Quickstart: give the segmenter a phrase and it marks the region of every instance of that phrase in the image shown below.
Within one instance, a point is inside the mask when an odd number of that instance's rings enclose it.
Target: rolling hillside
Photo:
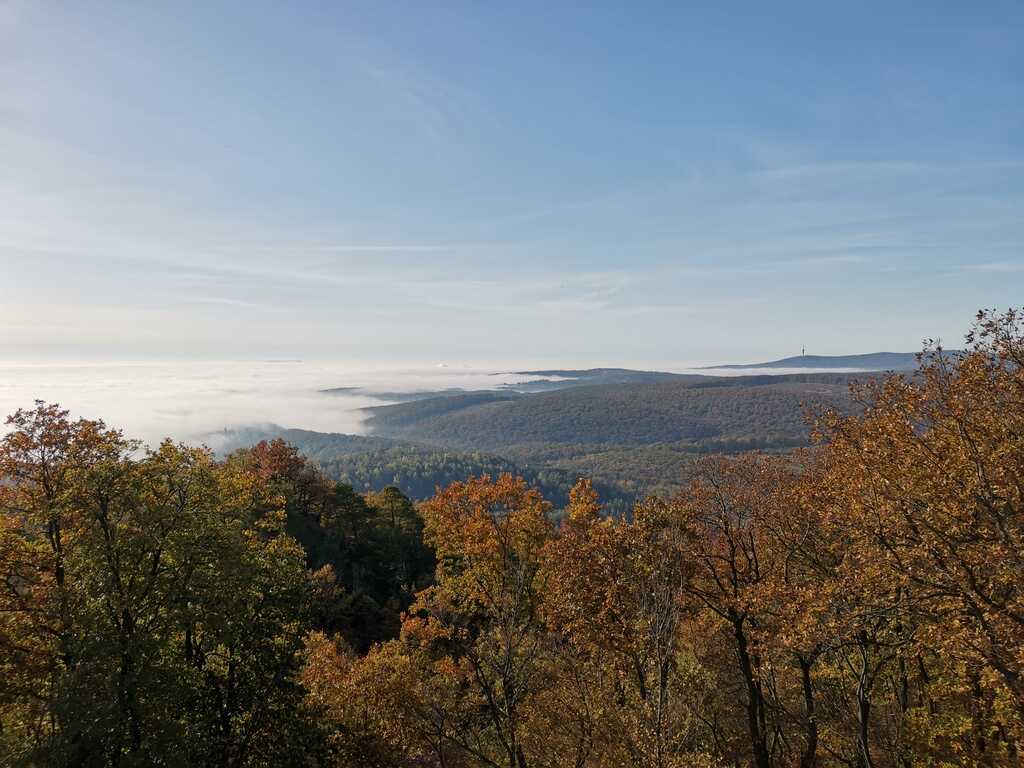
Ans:
[[[493,451],[528,443],[635,446],[682,442],[693,443],[755,440],[766,446],[776,443],[788,446],[806,441],[808,429],[805,419],[807,408],[850,408],[846,376],[831,374],[706,379],[702,378],[644,384],[584,386],[504,400],[474,402],[454,397],[366,409],[370,434],[462,448]]]
[[[365,492],[395,484],[414,499],[430,497],[436,486],[484,473],[520,473],[559,505],[578,476],[590,477],[599,485],[603,497],[616,509],[626,509],[635,500],[651,493],[671,494],[685,483],[696,455],[713,452],[735,453],[750,450],[783,451],[809,444],[808,412],[826,408],[853,409],[847,386],[856,376],[847,373],[799,373],[729,377],[660,375],[648,382],[575,386],[533,394],[505,391],[445,392],[429,397],[365,409],[370,436],[331,434],[269,426],[214,436],[224,451],[280,436],[320,464],[331,476]],[[560,376],[570,371],[535,371],[537,375]]]

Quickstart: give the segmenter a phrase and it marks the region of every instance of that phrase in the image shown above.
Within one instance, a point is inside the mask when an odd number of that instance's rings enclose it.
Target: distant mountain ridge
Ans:
[[[677,376],[653,381],[575,386],[525,396],[508,393],[477,393],[362,409],[370,435],[470,450],[498,452],[512,445],[548,443],[609,444],[636,446],[667,442],[756,441],[789,445],[807,442],[809,429],[805,419],[806,406],[847,407],[850,375],[837,373],[803,373],[774,376],[733,377]]]
[[[537,378],[522,382],[502,385],[502,389],[525,393],[545,392],[586,385],[654,383],[669,381],[684,381],[700,378],[699,375],[674,373],[658,371],[648,371],[620,368],[592,368],[590,369],[559,369],[516,371],[510,372],[516,375],[532,376]]]
[[[762,363],[707,366],[703,370],[738,370],[764,368],[786,368],[831,369],[855,369],[869,371],[901,371],[912,370],[918,367],[917,357],[919,353],[909,352],[877,352],[864,354],[831,356],[823,355],[801,355]]]

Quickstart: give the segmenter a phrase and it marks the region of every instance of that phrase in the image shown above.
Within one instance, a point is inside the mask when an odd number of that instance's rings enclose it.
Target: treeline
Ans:
[[[757,450],[775,453],[788,452],[808,444],[807,437],[790,440],[766,436],[759,439],[716,441],[661,443],[642,446],[562,444],[544,443],[506,446],[501,453],[518,466],[530,466],[558,471],[572,478],[587,477],[598,487],[607,512],[616,514],[624,508],[621,499],[639,500],[651,495],[672,496],[690,484],[695,461],[702,454],[738,454]],[[546,498],[557,504],[563,503],[545,494]],[[568,498],[564,493],[557,498]]]
[[[167,443],[147,454],[118,433],[45,405],[15,415],[0,449],[0,572],[0,755],[5,763],[28,765],[306,765],[451,768],[780,766],[1019,766],[1024,712],[1024,330],[1013,312],[980,315],[964,354],[952,360],[932,349],[914,377],[892,377],[856,390],[862,414],[827,413],[817,426],[818,447],[797,454],[700,457],[686,490],[668,499],[650,498],[626,515],[608,515],[591,485],[583,480],[571,491],[565,521],[553,521],[552,506],[522,479],[481,477],[453,483],[417,508],[395,490],[362,496],[328,479],[282,442],[265,443],[217,462],[206,452]]]
[[[558,510],[564,508],[577,475],[564,469],[542,466],[535,468],[487,454],[455,452],[434,447],[405,444],[361,453],[340,454],[320,461],[319,466],[330,477],[363,492],[376,491],[390,486],[400,488],[403,493],[416,500],[423,500],[432,496],[439,488],[472,476],[510,474],[519,476],[553,503]],[[635,496],[617,486],[598,482],[598,486],[611,511],[625,514],[632,506]]]
[[[459,451],[432,445],[410,443],[387,438],[325,433],[269,426],[236,430],[213,436],[222,454],[249,447],[261,442],[280,439],[295,447],[301,455],[311,460],[331,479],[351,486],[359,493],[378,492],[390,487],[396,488],[414,501],[427,500],[441,487],[472,476],[510,473],[524,478],[530,486],[537,489],[560,510],[566,506],[569,492],[581,473],[580,468],[571,465],[563,467],[549,461],[550,451],[537,456],[531,446],[524,451],[510,450],[511,458],[472,451]],[[640,496],[641,487],[623,480],[636,480],[631,474],[634,468],[643,464],[645,458],[639,456],[624,471],[612,472],[622,462],[606,461],[594,481],[607,508],[614,513],[626,513]],[[571,455],[590,449],[586,446],[558,446],[559,455]],[[676,472],[663,472],[662,477],[676,476]],[[661,467],[655,466],[647,474],[653,473]],[[590,477],[588,469],[581,472]]]

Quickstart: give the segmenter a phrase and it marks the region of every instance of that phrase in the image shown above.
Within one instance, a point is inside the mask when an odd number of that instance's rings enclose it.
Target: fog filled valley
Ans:
[[[165,439],[208,446],[220,455],[282,436],[334,478],[365,492],[394,485],[418,501],[429,497],[438,486],[473,475],[512,472],[531,478],[562,507],[577,476],[592,477],[619,512],[653,491],[671,492],[687,481],[687,466],[697,454],[751,450],[785,450],[808,444],[810,418],[827,408],[849,408],[848,384],[875,374],[847,367],[847,358],[816,357],[804,368],[800,358],[758,366],[692,367],[672,372],[606,368],[509,372],[441,367],[413,369],[295,361],[235,363],[0,364],[0,404],[7,414],[38,399],[61,404],[77,417],[102,418],[153,448]],[[913,353],[880,359],[904,367],[915,365]],[[853,362],[871,362],[872,356],[858,356]]]
[[[570,386],[695,381],[762,375],[775,376],[823,371],[856,372],[887,370],[895,366],[870,368],[829,365],[829,358],[814,358],[815,366],[683,367],[666,372],[601,369],[523,372],[442,365],[415,368],[387,365],[292,361],[243,362],[108,362],[58,363],[0,361],[0,409],[7,414],[38,399],[62,403],[80,417],[97,417],[101,415],[153,446],[165,438],[196,442],[222,431],[271,424],[288,428],[362,435],[369,433],[365,421],[374,416],[363,409],[469,392],[513,395],[552,391]],[[913,353],[897,357],[897,370],[914,366]],[[844,365],[847,358],[831,358]]]
[[[78,415],[92,417],[104,414],[134,436],[154,445],[167,438],[197,442],[226,429],[272,423],[292,428],[363,434],[361,408],[394,402],[375,396],[379,393],[402,394],[453,388],[488,389],[530,378],[522,375],[493,375],[493,371],[434,368],[404,369],[398,366],[290,361],[250,362],[111,362],[87,363],[0,362],[0,404],[7,413],[38,398],[62,403]]]

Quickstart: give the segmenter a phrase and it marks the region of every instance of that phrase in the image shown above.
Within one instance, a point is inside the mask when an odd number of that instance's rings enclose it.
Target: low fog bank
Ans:
[[[343,364],[292,362],[256,363],[164,363],[70,364],[0,363],[0,411],[5,417],[19,408],[31,408],[36,399],[59,403],[75,417],[98,418],[153,446],[166,437],[187,442],[204,442],[216,448],[216,433],[245,427],[271,424],[318,431],[364,434],[362,408],[394,402],[372,393],[406,393],[454,388],[489,389],[524,380],[529,377],[467,369],[359,369]],[[328,395],[322,390],[343,388]]]

